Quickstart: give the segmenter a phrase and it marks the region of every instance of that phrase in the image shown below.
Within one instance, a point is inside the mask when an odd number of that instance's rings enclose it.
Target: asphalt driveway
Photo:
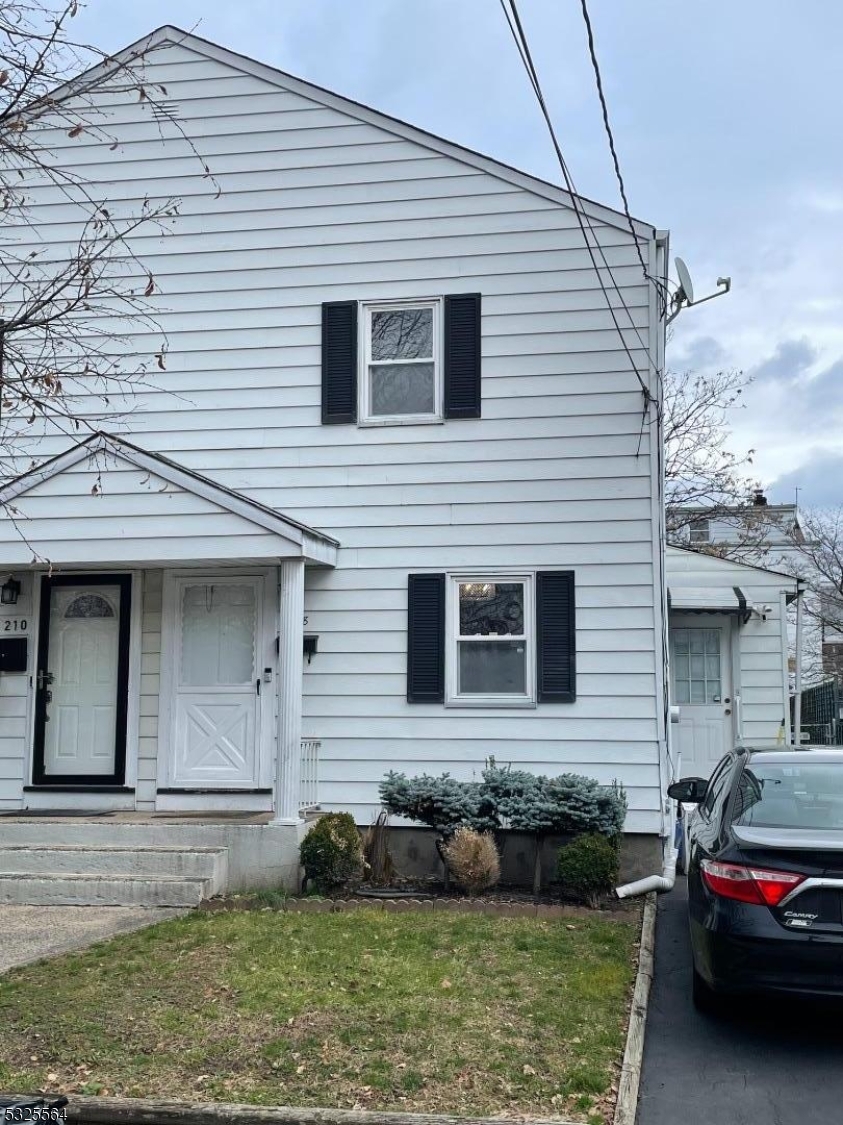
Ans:
[[[87,946],[119,934],[142,928],[182,913],[180,909],[131,907],[2,905],[0,909],[0,973],[19,965]]]
[[[691,1002],[690,953],[687,932],[685,879],[678,879],[674,891],[660,898],[657,924],[655,970],[645,1042],[644,1062],[637,1125],[805,1125],[843,1120],[843,1004],[832,1010],[790,1001],[739,1002],[724,1016],[705,1016],[696,1012]]]

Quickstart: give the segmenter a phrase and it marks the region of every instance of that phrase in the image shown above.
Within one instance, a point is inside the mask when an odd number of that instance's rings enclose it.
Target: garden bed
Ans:
[[[0,980],[0,1087],[17,1090],[45,1089],[86,1094],[459,1114],[465,1116],[517,1115],[607,1121],[622,1053],[640,929],[640,916],[500,917],[429,909],[411,912],[371,909],[337,910],[332,902],[327,912],[278,911],[197,913],[52,961],[21,968]]]

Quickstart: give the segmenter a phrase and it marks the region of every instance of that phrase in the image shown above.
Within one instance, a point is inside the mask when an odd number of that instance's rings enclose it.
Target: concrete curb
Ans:
[[[466,1117],[390,1112],[355,1111],[320,1108],[271,1107],[221,1103],[200,1103],[185,1101],[72,1096],[66,1112],[69,1125],[501,1125],[501,1118]],[[509,1122],[530,1121],[531,1125],[571,1125],[560,1118],[543,1119],[518,1117]]]
[[[646,1022],[650,990],[653,978],[656,911],[656,893],[649,893],[646,898],[643,916],[638,968],[631,1006],[629,1025],[621,1072],[613,1125],[635,1125],[642,1065]]]

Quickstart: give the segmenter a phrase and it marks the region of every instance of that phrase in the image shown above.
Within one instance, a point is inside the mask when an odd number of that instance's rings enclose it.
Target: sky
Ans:
[[[718,276],[732,276],[731,294],[679,315],[668,345],[668,367],[679,370],[741,370],[753,381],[732,421],[732,450],[755,450],[752,473],[775,500],[810,506],[843,505],[843,151],[840,122],[843,4],[815,0],[590,0],[589,7],[616,141],[633,214],[671,233],[671,249],[688,263],[698,297],[715,290]],[[97,46],[113,51],[168,22],[550,180],[559,181],[559,166],[496,0],[146,0],[88,0],[75,30]],[[519,9],[567,162],[580,193],[616,207],[619,200],[587,52],[579,0],[519,0]]]

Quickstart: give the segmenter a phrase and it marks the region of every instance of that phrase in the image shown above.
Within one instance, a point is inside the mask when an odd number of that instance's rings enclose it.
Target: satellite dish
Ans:
[[[693,304],[694,298],[693,286],[688,268],[682,258],[676,256],[675,261],[675,267],[678,277],[680,290],[688,305]]]

